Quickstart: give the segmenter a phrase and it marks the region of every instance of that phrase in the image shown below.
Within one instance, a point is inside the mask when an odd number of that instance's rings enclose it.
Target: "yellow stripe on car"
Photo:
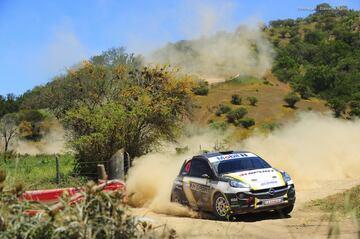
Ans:
[[[258,189],[252,185],[251,186],[251,182],[248,181],[234,173],[235,174],[228,174],[224,176],[228,176],[236,179],[244,183],[248,184],[251,188],[251,189],[256,190]]]
[[[282,185],[283,186],[287,185],[286,184],[283,178],[283,175],[279,172],[277,170],[277,174],[278,174],[280,181],[281,179]]]

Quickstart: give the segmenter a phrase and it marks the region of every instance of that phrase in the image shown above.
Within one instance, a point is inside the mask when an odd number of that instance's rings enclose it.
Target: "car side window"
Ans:
[[[209,166],[205,161],[201,160],[192,160],[191,166],[190,169],[190,176],[195,177],[200,177],[204,174],[211,176],[212,174],[211,170]]]
[[[189,175],[192,161],[188,161],[183,167],[181,173],[182,176],[186,176]]]

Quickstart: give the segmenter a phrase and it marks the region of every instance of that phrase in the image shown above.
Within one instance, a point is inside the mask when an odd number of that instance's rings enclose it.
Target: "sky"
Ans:
[[[45,84],[57,75],[66,72],[66,69],[81,61],[112,47],[126,47],[127,51],[145,55],[167,43],[185,39],[190,39],[213,33],[220,30],[232,31],[240,24],[255,24],[261,21],[267,23],[271,20],[303,17],[307,16],[316,5],[325,1],[264,0],[121,0],[0,0],[0,94],[14,93],[18,96],[37,85]],[[352,9],[360,10],[360,0],[329,0],[325,2],[333,6],[345,5]]]

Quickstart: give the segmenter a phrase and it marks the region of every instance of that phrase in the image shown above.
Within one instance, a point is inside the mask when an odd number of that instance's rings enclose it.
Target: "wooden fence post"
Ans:
[[[97,167],[98,174],[99,180],[107,180],[107,176],[105,168],[106,167],[102,164],[98,164]]]
[[[56,182],[59,186],[61,178],[60,177],[60,171],[59,156],[57,155],[55,156],[56,170]]]

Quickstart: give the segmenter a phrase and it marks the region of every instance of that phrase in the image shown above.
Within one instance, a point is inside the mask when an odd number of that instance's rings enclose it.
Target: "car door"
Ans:
[[[184,192],[186,196],[191,207],[196,209],[205,208],[209,205],[210,197],[210,181],[209,177],[212,177],[212,172],[208,164],[205,160],[198,159],[194,159],[189,161],[185,168],[189,169],[189,174],[183,177],[183,183]]]

